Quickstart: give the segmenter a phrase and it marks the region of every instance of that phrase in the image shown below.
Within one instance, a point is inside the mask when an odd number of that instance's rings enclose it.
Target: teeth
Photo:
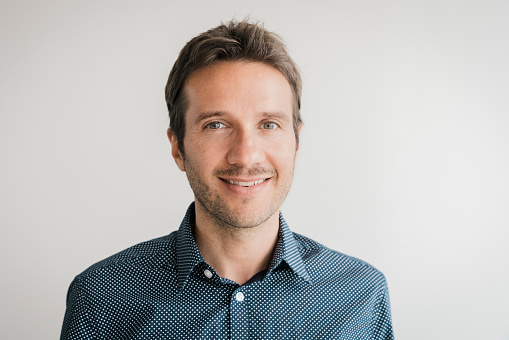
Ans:
[[[263,180],[247,182],[243,182],[227,180],[226,181],[231,184],[236,185],[242,186],[244,187],[248,187],[259,184],[265,181],[267,179],[261,179]]]

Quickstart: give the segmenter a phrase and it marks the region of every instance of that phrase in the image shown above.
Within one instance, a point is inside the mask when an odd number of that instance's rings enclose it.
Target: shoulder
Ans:
[[[313,281],[318,282],[340,281],[358,284],[365,286],[377,287],[379,288],[386,287],[386,279],[382,272],[368,263],[362,260],[331,249],[318,242],[297,233],[293,233],[298,245],[299,251],[310,276]]]
[[[175,244],[176,232],[172,232],[171,234],[140,243],[130,247],[92,265],[82,272],[76,278],[80,280],[85,280],[106,272],[116,272],[117,274],[128,268],[151,268],[155,269],[175,263],[174,259],[175,255]]]

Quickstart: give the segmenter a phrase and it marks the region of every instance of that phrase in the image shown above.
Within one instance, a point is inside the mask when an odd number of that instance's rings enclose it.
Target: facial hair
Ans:
[[[221,225],[227,228],[254,228],[260,225],[266,221],[277,212],[284,201],[289,191],[293,178],[293,166],[290,173],[286,175],[282,179],[275,169],[267,168],[259,166],[247,169],[235,165],[225,169],[219,169],[213,172],[211,185],[208,185],[203,177],[197,170],[191,160],[185,157],[184,163],[186,174],[197,201],[204,207],[210,218],[214,219],[217,226]],[[227,197],[223,197],[218,187],[221,183],[214,184],[214,181],[223,177],[239,177],[244,176],[248,177],[266,175],[274,183],[266,183],[269,185],[276,185],[276,192],[264,205],[262,209],[258,209],[249,206],[252,198],[247,197],[242,199],[243,210],[239,211],[230,207],[227,203]]]

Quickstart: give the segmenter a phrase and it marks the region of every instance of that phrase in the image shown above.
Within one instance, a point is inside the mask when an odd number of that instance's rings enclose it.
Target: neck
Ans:
[[[195,205],[196,213],[196,222],[193,232],[196,243],[204,259],[221,277],[229,279],[241,285],[248,281],[257,273],[268,268],[272,259],[278,236],[279,222],[279,210],[259,226],[248,228],[241,228],[228,225],[211,216],[197,201]]]

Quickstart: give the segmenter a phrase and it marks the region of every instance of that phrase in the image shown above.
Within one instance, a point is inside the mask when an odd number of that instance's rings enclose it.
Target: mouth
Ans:
[[[249,187],[257,185],[262,183],[268,180],[269,178],[253,181],[237,181],[220,178],[223,181],[230,184],[245,187]]]

